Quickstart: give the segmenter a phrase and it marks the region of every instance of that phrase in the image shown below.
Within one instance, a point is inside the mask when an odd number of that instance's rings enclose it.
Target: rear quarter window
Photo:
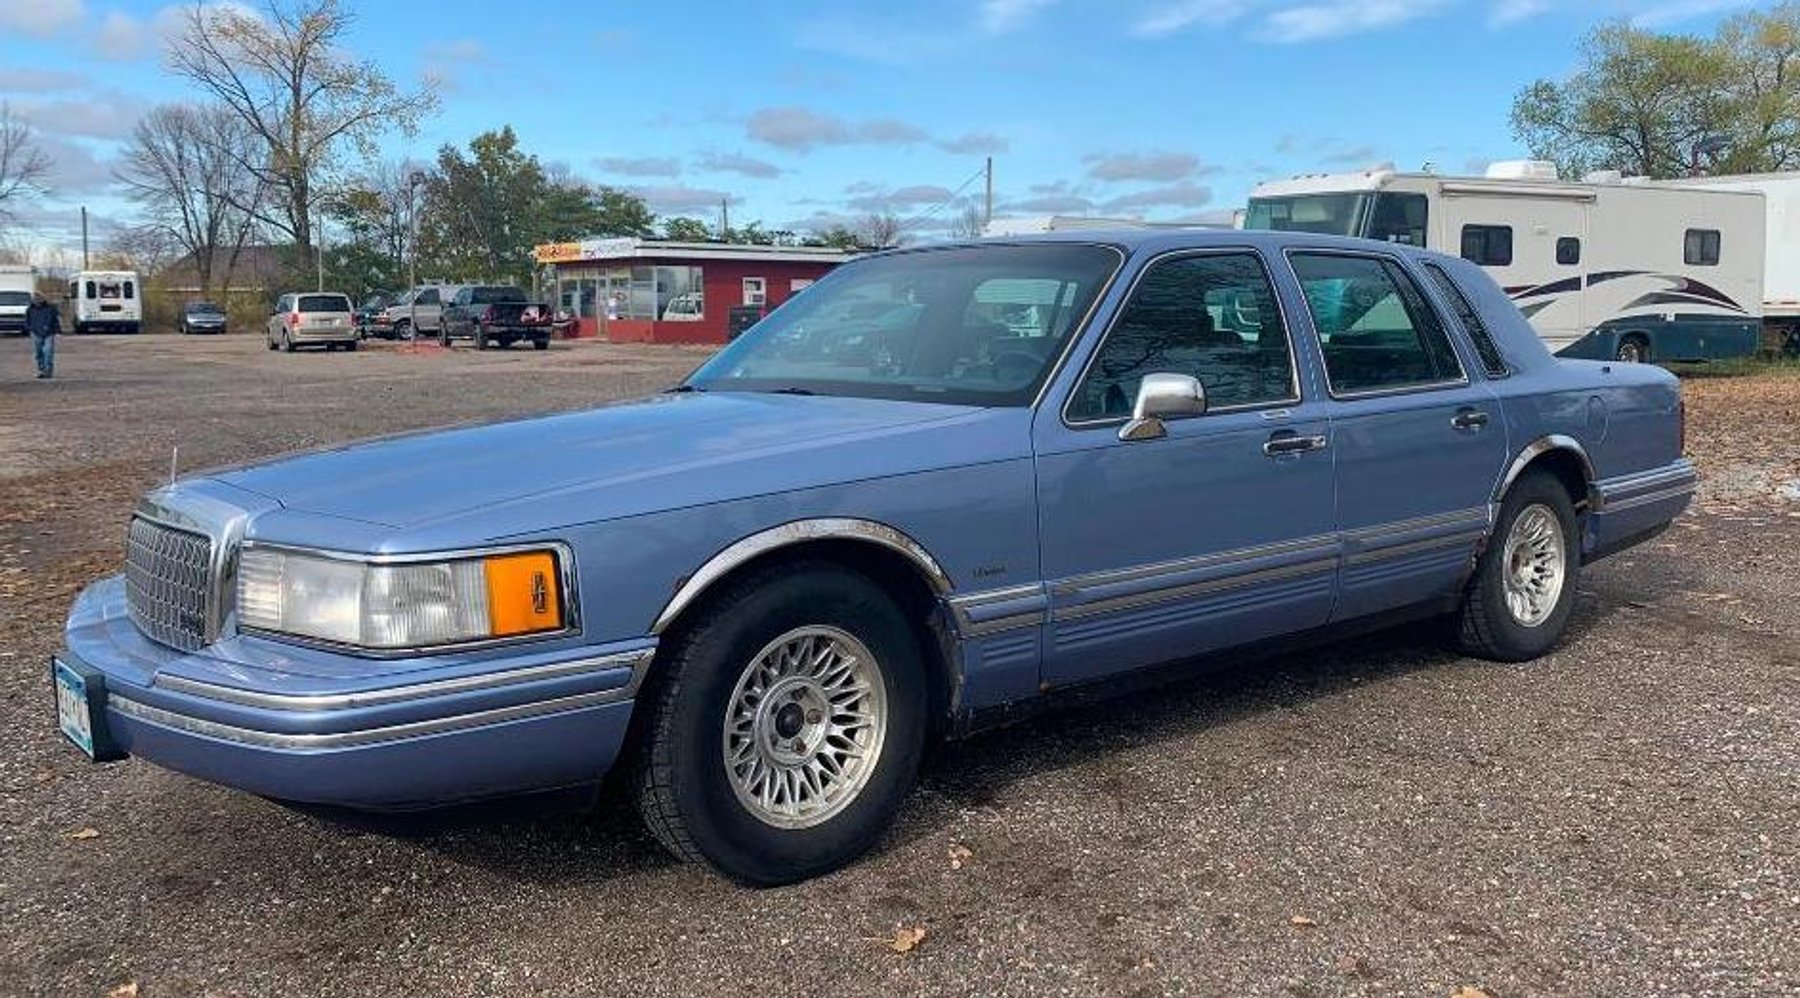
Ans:
[[[1466,332],[1482,364],[1485,373],[1491,378],[1505,378],[1513,372],[1501,353],[1486,323],[1481,317],[1478,310],[1450,275],[1437,263],[1426,261],[1421,265]]]

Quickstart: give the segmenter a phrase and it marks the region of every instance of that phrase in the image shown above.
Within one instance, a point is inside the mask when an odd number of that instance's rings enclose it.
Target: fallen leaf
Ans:
[[[897,930],[892,938],[880,940],[887,946],[896,953],[903,954],[909,953],[918,947],[927,936],[927,930],[921,926],[903,927]]]
[[[1487,992],[1477,987],[1465,985],[1453,993],[1451,998],[1492,998]]]
[[[85,827],[73,832],[68,833],[66,837],[72,840],[87,840],[99,837],[100,833],[98,830],[92,827]]]
[[[106,993],[107,998],[137,998],[139,991],[139,986],[136,981],[130,981],[110,989]]]
[[[1346,955],[1339,958],[1336,963],[1337,970],[1342,974],[1348,976],[1363,976],[1367,974],[1369,967],[1367,960],[1361,956],[1351,955]]]
[[[953,870],[959,870],[973,858],[973,851],[960,844],[954,844],[948,849],[947,853],[950,861],[950,865]]]
[[[1290,925],[1299,928],[1307,928],[1316,927],[1317,923],[1314,919],[1304,915],[1295,915],[1290,918]]]

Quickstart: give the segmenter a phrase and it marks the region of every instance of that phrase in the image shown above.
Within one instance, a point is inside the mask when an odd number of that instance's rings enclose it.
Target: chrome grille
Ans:
[[[208,598],[211,585],[212,542],[206,535],[169,527],[143,518],[134,518],[128,530],[125,575],[127,606],[132,620],[146,636],[160,643],[191,652],[207,644]]]

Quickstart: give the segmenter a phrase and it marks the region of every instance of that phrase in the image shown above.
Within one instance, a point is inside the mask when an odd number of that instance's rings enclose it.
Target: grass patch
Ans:
[[[1800,376],[1800,358],[1753,356],[1706,362],[1686,363],[1670,363],[1663,366],[1683,379],[1728,378],[1772,375],[1783,376]]]

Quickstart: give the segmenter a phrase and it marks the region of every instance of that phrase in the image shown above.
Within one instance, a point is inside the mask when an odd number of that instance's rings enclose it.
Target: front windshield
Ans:
[[[1249,230],[1289,231],[1316,234],[1348,236],[1361,234],[1369,197],[1366,193],[1349,194],[1324,194],[1250,199],[1243,226]]]
[[[699,390],[785,392],[998,406],[1028,406],[1067,342],[1123,259],[1118,250],[1093,244],[1045,243],[947,248],[887,254],[849,263],[780,307],[694,373],[686,385]]]
[[[187,310],[189,314],[221,314],[222,310],[217,304],[206,302],[201,302],[197,303],[188,303]]]

